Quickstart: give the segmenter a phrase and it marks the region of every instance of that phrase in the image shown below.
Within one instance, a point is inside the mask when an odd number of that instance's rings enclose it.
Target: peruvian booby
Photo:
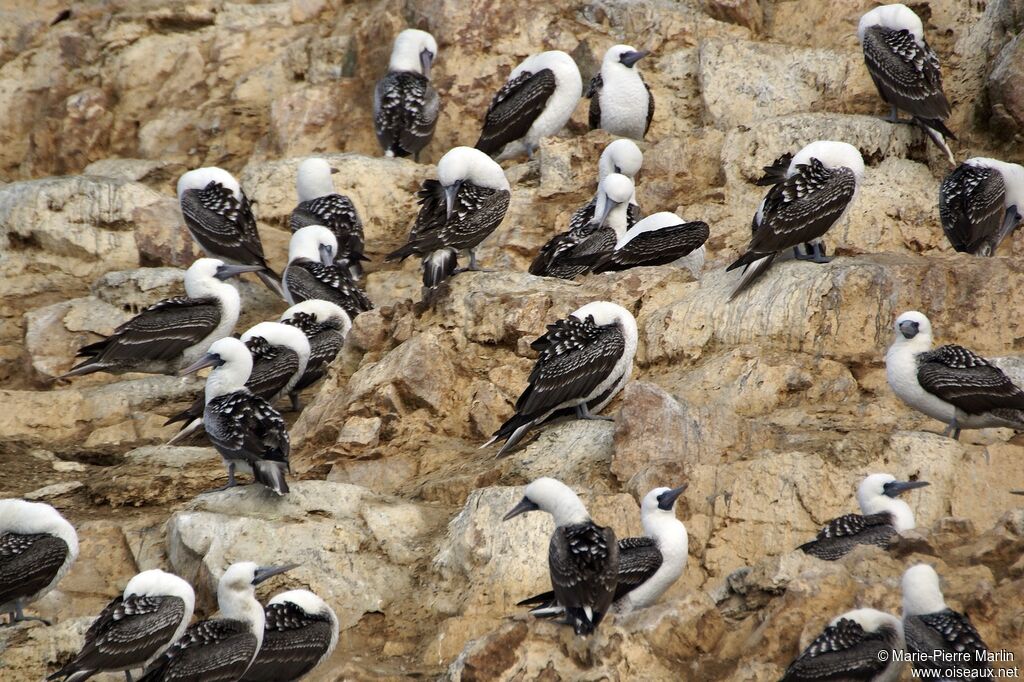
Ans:
[[[858,27],[858,38],[861,44],[867,69],[881,97],[891,107],[890,122],[899,122],[898,113],[900,109],[911,114],[913,122],[920,126],[946,155],[951,165],[955,165],[955,158],[944,138],[957,139],[944,123],[952,111],[943,90],[940,64],[937,56],[924,39],[923,25],[919,17],[904,4],[895,3],[875,8],[861,16]]]
[[[291,325],[287,325],[277,322],[261,322],[247,330],[240,338],[251,354],[252,366],[244,385],[245,389],[253,395],[266,401],[272,406],[286,394],[290,395],[304,374],[311,354],[311,345],[305,333]],[[201,427],[206,402],[204,394],[200,394],[187,409],[168,419],[164,425],[182,421],[187,423],[168,444],[174,444],[192,435]]]
[[[541,139],[555,134],[566,125],[582,95],[582,79],[575,61],[565,52],[556,50],[545,52],[529,57],[516,67],[494,97],[486,113],[482,131],[475,147],[491,157],[497,155],[498,161],[525,153],[531,158]]]
[[[224,280],[242,273],[256,271],[254,266],[228,265],[217,259],[203,258],[194,262],[186,272],[184,280],[186,296],[166,299],[148,307],[135,317],[118,326],[111,335],[100,341],[80,348],[75,355],[88,358],[58,378],[63,379],[101,371],[116,374],[135,372],[172,374],[202,355],[212,342],[231,334],[239,317],[241,305],[238,289]]]
[[[902,624],[895,616],[873,609],[865,608],[849,611],[834,619],[786,670],[781,682],[820,682],[829,681],[895,682],[899,677],[903,664],[901,655],[904,649],[904,638]]]
[[[182,175],[177,184],[177,194],[186,226],[192,237],[206,255],[233,264],[259,266],[252,271],[277,295],[282,295],[279,278],[267,264],[250,202],[233,176],[221,168],[207,167],[189,171]]]
[[[796,259],[828,262],[820,238],[845,216],[854,199],[864,172],[864,163],[859,151],[848,143],[828,141],[816,141],[805,146],[794,156],[784,155],[765,168],[766,174],[757,184],[772,186],[760,204],[752,222],[752,236],[748,251],[726,269],[731,270],[744,266],[743,276],[730,296],[731,300],[769,267],[780,251],[793,248]],[[801,252],[800,246],[805,244],[808,252]]]
[[[619,539],[619,569],[613,605],[617,612],[624,612],[650,606],[677,580],[684,570],[688,555],[688,535],[684,524],[676,518],[674,510],[675,500],[687,489],[687,484],[674,489],[663,487],[651,490],[641,501],[641,520],[645,536]],[[565,611],[557,603],[553,592],[547,592],[521,602],[517,605],[540,605],[530,612],[538,616],[555,616]]]
[[[531,264],[529,273],[540,276],[549,276],[570,279],[587,271],[592,260],[591,255],[612,250],[619,239],[624,237],[631,223],[630,211],[634,204],[630,203],[635,197],[635,186],[628,176],[612,173],[601,179],[595,200],[592,218],[589,222],[558,235],[542,247],[538,255]]]
[[[2,499],[0,503],[0,614],[9,614],[8,624],[26,621],[39,621],[49,625],[43,618],[23,615],[24,607],[49,593],[69,571],[79,553],[78,536],[73,526],[48,504],[28,502],[20,499]]]
[[[856,495],[862,514],[848,514],[832,520],[820,531],[815,539],[798,547],[803,552],[827,561],[834,561],[844,556],[858,545],[866,544],[886,547],[903,531],[912,530],[915,526],[914,515],[908,504],[897,497],[902,493],[929,485],[926,481],[898,481],[890,474],[873,474],[868,476],[859,484]]]
[[[601,182],[609,175],[613,173],[624,175],[635,184],[643,164],[643,153],[633,140],[620,138],[609,143],[601,153],[598,163],[598,189]],[[597,201],[597,193],[590,201],[579,208],[572,214],[569,224],[569,230],[582,227],[593,220]],[[640,209],[635,191],[629,202],[628,217],[628,226],[632,226],[640,217]]]
[[[483,448],[500,439],[506,441],[496,456],[504,456],[534,427],[554,418],[573,415],[581,419],[612,419],[593,415],[602,410],[623,387],[631,376],[638,337],[636,321],[629,311],[614,303],[598,301],[583,306],[567,317],[548,326],[548,332],[533,342],[530,347],[540,354],[528,378],[529,384],[516,402],[516,413],[501,426]]]
[[[589,129],[603,129],[614,135],[634,139],[643,139],[649,129],[654,113],[654,96],[635,66],[638,61],[648,55],[649,51],[638,51],[627,45],[615,45],[607,50],[603,58],[601,68],[591,81],[586,96],[591,100],[589,110]]]
[[[127,682],[132,682],[130,670],[145,667],[182,636],[192,617],[195,603],[194,591],[188,583],[177,576],[157,569],[140,572],[128,582],[122,594],[111,601],[103,610],[87,631],[83,647],[75,657],[47,680],[65,679],[69,682],[81,682],[100,672],[124,672]]]
[[[977,429],[993,427],[1003,427],[1024,431],[1024,392],[1001,370],[989,361],[962,346],[949,344],[932,350],[932,327],[927,317],[916,310],[900,314],[895,323],[895,339],[885,356],[888,383],[898,397],[911,407],[948,425],[943,434],[958,439],[962,428]]]
[[[281,323],[295,327],[305,334],[310,344],[310,354],[305,370],[297,383],[291,389],[289,394],[294,412],[300,410],[299,393],[324,377],[331,363],[340,351],[352,324],[349,316],[341,307],[330,302],[317,299],[311,299],[288,308],[280,319]]]
[[[334,262],[348,267],[353,279],[358,280],[362,273],[361,261],[367,260],[364,254],[364,235],[362,221],[354,204],[348,197],[335,192],[331,176],[335,172],[323,158],[307,158],[298,165],[296,186],[299,203],[290,215],[289,226],[293,233],[308,225],[321,225],[327,227],[335,236],[338,247],[334,255]]]
[[[414,254],[422,257],[424,286],[429,292],[456,272],[458,250],[469,251],[469,270],[478,270],[474,249],[502,223],[510,201],[510,186],[500,166],[480,150],[458,146],[445,154],[437,165],[437,180],[426,179],[418,193],[420,209],[407,243],[387,256],[387,261],[402,260]]]
[[[556,526],[550,540],[548,557],[550,576],[555,599],[565,608],[567,623],[572,624],[576,635],[589,635],[598,626],[612,604],[615,595],[619,566],[619,549],[613,529],[595,524],[580,499],[568,486],[552,478],[542,477],[526,486],[523,499],[503,517],[505,521],[524,513],[540,510],[551,514]]]
[[[374,95],[374,120],[376,136],[386,157],[404,157],[412,155],[418,161],[419,153],[432,139],[440,108],[440,99],[429,79],[431,67],[438,53],[436,41],[429,33],[414,29],[405,29],[395,38],[386,76],[377,83]]]
[[[939,195],[939,212],[944,232],[955,250],[982,256],[993,256],[1001,242],[1019,226],[1024,215],[1024,166],[986,158],[977,157],[969,159],[952,171],[942,182]]]
[[[265,619],[264,610],[255,597],[255,586],[274,576],[294,568],[295,564],[276,567],[260,567],[251,562],[241,562],[230,565],[220,579],[217,590],[219,617],[198,622],[190,626],[174,644],[147,669],[140,682],[232,682],[239,680],[254,660],[263,642]]]
[[[256,658],[242,677],[240,682],[291,682],[302,678],[330,657],[338,641],[339,623],[336,615],[329,605],[311,591],[301,589],[284,592],[273,597],[265,608],[265,627],[263,641]]]
[[[352,318],[373,308],[373,304],[352,277],[348,265],[335,262],[338,246],[335,235],[326,227],[319,225],[310,225],[300,229],[292,235],[289,246],[289,262],[284,272],[283,283],[286,300],[292,305],[310,299],[320,299],[332,302],[342,307]]]
[[[916,677],[927,679],[984,679],[991,666],[988,660],[988,648],[967,616],[948,607],[945,602],[936,571],[928,564],[917,564],[907,569],[902,576],[903,625],[908,653],[915,655],[912,662]],[[937,678],[944,671],[958,671],[947,677]]]
[[[290,443],[286,425],[279,412],[264,399],[252,394],[244,385],[252,369],[253,362],[251,353],[242,341],[230,337],[214,342],[206,355],[181,372],[187,374],[209,366],[213,367],[206,381],[203,425],[211,442],[221,455],[228,469],[228,482],[225,488],[237,485],[234,474],[236,468],[251,471],[256,481],[280,495],[289,492],[284,473],[288,470]]]
[[[620,271],[641,266],[652,266],[672,263],[699,272],[703,265],[705,252],[704,245],[710,234],[709,226],[703,221],[688,222],[671,212],[658,212],[639,221],[617,240],[612,249],[596,252],[581,259],[575,257],[572,262],[587,262],[591,272],[598,273],[612,271]]]

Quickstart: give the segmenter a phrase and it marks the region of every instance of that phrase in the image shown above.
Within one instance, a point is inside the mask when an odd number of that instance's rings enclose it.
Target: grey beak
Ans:
[[[605,200],[602,212],[599,218],[596,222],[596,226],[600,227],[604,225],[610,213],[621,202],[615,202],[606,195],[604,197]]]
[[[1010,490],[1011,494],[1024,496],[1024,489],[1020,490]]]
[[[899,324],[900,333],[907,339],[913,339],[919,332],[919,327],[918,323],[911,321],[904,321]]]
[[[330,170],[330,174],[333,175],[337,174],[340,172],[339,169],[335,168],[332,167]]]
[[[328,266],[334,264],[334,259],[333,248],[326,244],[320,244],[319,249],[320,258],[323,265]]]
[[[420,52],[420,59],[422,74],[425,77],[429,79],[434,55],[429,50],[425,49]]]
[[[253,580],[253,585],[257,585],[276,575],[281,574],[299,566],[300,565],[295,563],[278,566],[259,567],[256,571]]]
[[[219,280],[223,281],[235,276],[245,273],[263,271],[265,267],[258,265],[247,265],[223,264],[217,268],[215,276]]]
[[[519,515],[538,510],[539,506],[534,503],[525,496],[517,505],[504,516],[502,520],[506,521]]]
[[[216,365],[221,362],[220,356],[212,353],[205,354],[192,364],[178,371],[178,376],[186,376],[207,367],[210,367]]]
[[[658,507],[663,510],[670,511],[678,497],[687,489],[689,483],[685,483],[681,486],[664,492],[658,496]]]
[[[456,197],[464,181],[462,180],[458,180],[453,184],[445,187],[446,207],[446,220],[450,220],[453,210]]]
[[[890,497],[895,497],[910,490],[927,486],[930,484],[925,481],[910,481],[904,482],[898,481],[894,481],[884,485],[884,494]]]
[[[620,56],[620,62],[626,66],[631,67],[638,61],[649,54],[649,51],[645,50],[641,50],[639,51],[632,51],[624,53]]]

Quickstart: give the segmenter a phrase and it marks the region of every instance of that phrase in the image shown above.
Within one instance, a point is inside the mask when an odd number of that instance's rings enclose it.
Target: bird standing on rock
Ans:
[[[607,50],[599,72],[592,79],[586,95],[591,101],[589,111],[589,129],[603,129],[614,135],[638,140],[643,139],[649,129],[654,113],[654,96],[635,66],[638,61],[650,53],[646,51],[638,51],[627,45],[615,45]]]
[[[407,28],[396,37],[390,59],[387,75],[378,82],[374,94],[374,120],[376,136],[386,157],[406,157],[412,155],[418,161],[420,152],[432,139],[440,108],[440,99],[430,80],[430,71],[438,52],[437,42],[428,32]]]
[[[331,176],[335,172],[323,158],[311,158],[303,160],[298,167],[296,185],[299,202],[289,217],[289,227],[293,233],[309,225],[321,225],[326,227],[335,235],[338,246],[333,262],[348,267],[353,279],[358,280],[362,274],[361,262],[367,260],[363,253],[364,245],[363,223],[354,204],[348,197],[335,192]]]
[[[321,225],[307,225],[293,234],[289,246],[289,262],[284,272],[283,281],[286,300],[293,305],[309,299],[327,300],[340,306],[353,318],[363,312],[373,309],[373,304],[352,277],[349,264],[335,262],[339,243],[332,231]]]
[[[330,657],[338,641],[339,622],[336,615],[329,605],[311,591],[301,589],[288,591],[274,596],[266,605],[264,638],[256,658],[242,678],[240,682],[291,682],[302,678]]]
[[[939,212],[944,232],[956,251],[991,257],[1002,242],[1016,230],[1024,217],[1024,166],[986,158],[970,158],[953,171],[941,183],[939,198]]]
[[[896,682],[904,665],[901,656],[905,647],[902,622],[894,616],[874,609],[866,608],[849,611],[834,619],[786,670],[781,682],[816,682],[833,681]]]

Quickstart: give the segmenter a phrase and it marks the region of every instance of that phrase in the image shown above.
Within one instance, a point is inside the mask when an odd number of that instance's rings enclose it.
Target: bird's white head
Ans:
[[[437,174],[439,182],[446,188],[458,186],[466,182],[482,187],[497,190],[509,190],[510,186],[501,166],[481,151],[470,147],[460,146],[450,150],[441,158],[437,166]]]
[[[580,320],[585,320],[588,316],[592,316],[596,325],[601,326],[606,326],[617,324],[624,326],[631,326],[635,331],[636,327],[635,317],[627,310],[618,304],[605,301],[595,301],[585,305],[573,312],[572,316]]]
[[[964,162],[965,165],[977,166],[990,168],[999,172],[1003,179],[1006,193],[1005,206],[1015,206],[1018,214],[1024,214],[1024,167],[1018,164],[1004,162],[996,159],[981,157],[975,157]]]
[[[594,216],[591,223],[598,226],[607,225],[615,230],[617,237],[624,235],[628,224],[627,215],[629,203],[635,195],[635,188],[633,182],[625,175],[613,173],[603,178],[599,185],[594,207]]]
[[[389,71],[394,72],[407,71],[417,73],[429,78],[431,67],[438,53],[438,46],[433,36],[425,31],[414,29],[406,29],[399,33],[394,42],[389,64]]]
[[[901,620],[890,614],[869,608],[862,608],[849,611],[833,619],[829,624],[834,626],[842,619],[852,620],[860,625],[865,632],[872,633],[877,632],[883,628],[889,628],[896,632],[901,642],[903,638],[903,629]]]
[[[903,575],[901,583],[902,588],[903,610],[905,616],[919,616],[939,612],[947,608],[941,589],[938,573],[931,566],[921,563],[908,568]]]
[[[582,79],[577,65],[571,56],[564,51],[554,50],[543,52],[529,57],[522,62],[510,73],[508,80],[513,80],[524,72],[536,73],[544,69],[550,69],[555,77],[557,86],[565,86],[567,93],[578,99],[582,94]]]
[[[351,318],[343,308],[331,302],[319,299],[309,299],[290,307],[281,315],[280,322],[292,319],[296,314],[303,313],[311,316],[320,324],[331,327],[339,331],[345,337],[352,326]]]
[[[229,566],[218,582],[218,604],[222,617],[246,621],[251,624],[258,638],[262,639],[264,620],[264,610],[255,597],[255,586],[269,578],[295,568],[297,564],[290,564],[282,566],[262,567],[253,562],[239,562]]]
[[[71,561],[77,556],[79,547],[77,534],[73,526],[52,506],[44,503],[27,501],[19,499],[1,499],[0,504],[0,536],[10,532],[27,535],[36,534],[46,534],[58,537],[67,544]]]
[[[226,337],[214,342],[203,356],[191,365],[179,371],[179,375],[187,375],[206,367],[213,367],[206,380],[205,395],[207,404],[212,399],[241,389],[251,374],[253,362],[250,351],[242,341],[233,337]]]
[[[295,327],[278,322],[266,321],[255,325],[242,334],[240,339],[243,343],[257,337],[264,338],[271,346],[284,346],[296,352],[300,359],[300,365],[303,364],[302,358],[308,359],[310,348],[308,339],[304,333]]]
[[[797,165],[807,165],[812,158],[817,160],[826,168],[833,170],[842,167],[848,168],[853,172],[858,185],[863,176],[865,167],[862,156],[856,147],[844,142],[821,140],[806,145],[793,157],[787,174],[792,175],[796,170]]]
[[[650,53],[645,50],[636,50],[633,46],[619,44],[612,47],[607,50],[602,61],[602,74],[607,76],[609,72],[622,71],[632,71],[636,63],[641,59]]]
[[[878,7],[864,14],[861,18],[858,25],[858,40],[863,44],[865,34],[868,29],[875,26],[879,26],[897,31],[906,29],[914,38],[918,45],[923,47],[924,43],[923,25],[919,17],[909,8],[905,4],[895,3]]]
[[[600,180],[604,180],[608,175],[615,173],[623,175],[635,182],[636,178],[643,164],[643,154],[639,147],[631,140],[624,138],[619,138],[608,144],[603,151],[599,160],[599,174]]]
[[[228,290],[238,296],[232,286],[223,283],[228,279],[246,272],[254,272],[264,269],[260,266],[227,264],[218,259],[210,258],[199,258],[185,272],[184,282],[186,293],[190,298],[202,298],[210,296],[221,297]]]
[[[676,488],[659,487],[652,490],[645,495],[641,502],[641,520],[645,533],[659,542],[659,546],[665,545],[665,551],[670,551],[682,544],[681,550],[684,555],[687,550],[688,536],[684,524],[676,517],[674,505],[679,496],[686,490],[688,483]]]
[[[130,579],[123,592],[123,597],[136,596],[167,596],[178,597],[185,603],[187,614],[185,621],[189,620],[194,607],[195,597],[193,589],[189,583],[176,575],[164,571],[160,569],[152,569],[139,573]]]
[[[298,165],[296,180],[296,186],[299,203],[335,193],[331,176],[334,171],[326,160],[318,157],[312,157],[304,160]]]
[[[895,336],[894,345],[908,346],[916,353],[930,350],[933,343],[933,336],[931,323],[925,315],[917,311],[907,311],[898,316],[894,324]]]
[[[858,502],[863,514],[870,515],[885,512],[892,514],[895,526],[899,531],[909,530],[915,527],[914,516],[908,504],[899,498],[900,495],[911,490],[927,486],[930,483],[923,481],[900,481],[890,474],[879,473],[869,475],[859,484],[856,495]]]
[[[215,182],[230,190],[237,200],[241,201],[243,196],[239,183],[229,172],[218,167],[205,167],[189,171],[181,176],[177,184],[177,195],[180,200],[185,191],[205,189],[211,182]]]
[[[532,482],[526,486],[522,500],[511,510],[506,514],[503,520],[507,520],[524,513],[538,510],[547,512],[553,516],[556,526],[561,526],[588,522],[591,518],[582,502],[573,490],[560,481],[547,477],[542,477]]]
[[[289,243],[289,263],[293,262],[298,259],[307,259],[327,265],[332,265],[338,253],[338,244],[336,236],[327,228],[321,225],[307,225],[294,232]]]

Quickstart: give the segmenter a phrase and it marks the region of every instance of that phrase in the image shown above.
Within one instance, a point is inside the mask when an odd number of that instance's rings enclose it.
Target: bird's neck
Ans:
[[[265,621],[264,609],[256,599],[253,590],[249,589],[241,592],[233,590],[218,590],[218,604],[221,617],[228,619],[242,621],[248,624],[258,640],[257,651],[262,643]]]
[[[643,516],[642,523],[645,535],[654,539],[666,562],[671,563],[679,561],[684,564],[688,551],[688,534],[684,524],[676,518],[672,512],[659,510]]]
[[[863,501],[861,505],[862,511],[865,515],[870,515],[888,512],[892,517],[895,528],[900,532],[913,529],[916,524],[913,512],[907,503],[902,500],[882,495]]]

